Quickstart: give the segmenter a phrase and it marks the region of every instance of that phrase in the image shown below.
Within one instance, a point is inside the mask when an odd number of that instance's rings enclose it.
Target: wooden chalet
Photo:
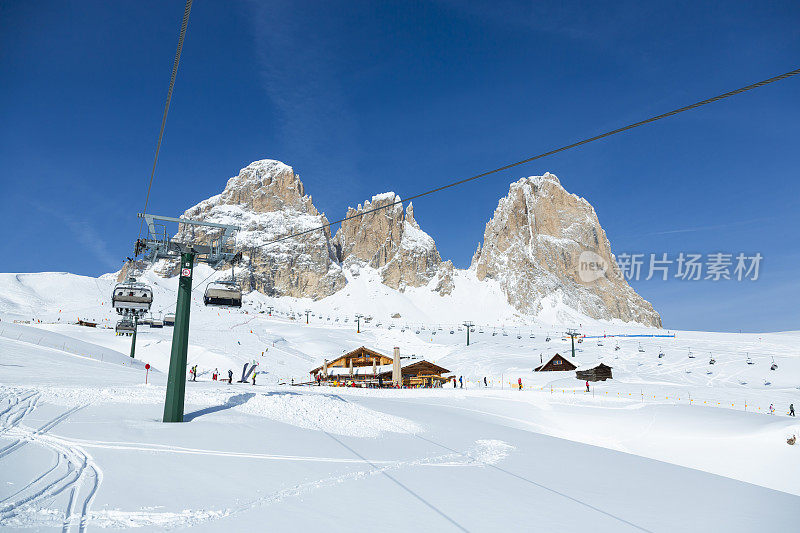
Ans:
[[[576,374],[577,379],[584,381],[604,381],[607,379],[612,379],[612,368],[602,363],[593,368],[577,371]]]
[[[395,348],[394,355],[390,356],[362,346],[310,371],[312,380],[318,383],[339,386],[386,387],[395,386],[395,371],[401,376],[402,387],[439,387],[453,377],[446,376],[450,371],[424,359],[413,356],[400,356],[399,349]],[[395,359],[399,359],[399,364],[395,364]]]
[[[78,321],[78,325],[80,326],[89,327],[95,328],[97,326],[97,322],[88,321],[88,320],[79,319]]]
[[[537,372],[544,371],[569,371],[574,370],[578,367],[572,363],[561,355],[557,353],[547,361],[533,370]]]

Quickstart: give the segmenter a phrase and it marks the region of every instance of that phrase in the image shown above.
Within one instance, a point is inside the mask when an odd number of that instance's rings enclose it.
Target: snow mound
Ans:
[[[260,416],[304,428],[328,432],[346,436],[365,437],[376,437],[385,432],[402,433],[413,433],[420,432],[422,428],[410,420],[376,411],[348,401],[336,395],[285,393],[275,393],[256,396],[234,409],[245,413]]]

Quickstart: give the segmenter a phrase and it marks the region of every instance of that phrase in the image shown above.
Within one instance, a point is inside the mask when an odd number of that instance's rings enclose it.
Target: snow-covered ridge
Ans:
[[[245,265],[236,272],[246,290],[257,290],[269,296],[322,299],[345,289],[348,282],[347,272],[357,273],[368,267],[377,271],[383,284],[400,292],[421,287],[443,298],[451,294],[461,278],[450,261],[442,260],[433,238],[417,223],[411,202],[404,206],[399,195],[390,191],[375,195],[347,211],[347,218],[333,236],[328,228],[269,245],[274,239],[328,225],[328,219],[317,211],[293,167],[278,161],[266,159],[252,162],[228,181],[225,190],[186,211],[185,217],[241,226],[236,242],[245,254]],[[521,314],[536,317],[549,301],[556,301],[582,315],[660,325],[659,315],[622,280],[603,280],[593,285],[577,284],[574,267],[565,269],[563,257],[577,258],[581,251],[592,250],[611,258],[610,245],[588,200],[565,191],[556,175],[549,173],[520,179],[510,184],[508,195],[500,199],[470,267],[480,282],[496,280],[502,288],[502,298]],[[190,229],[182,238],[193,238],[196,230]]]

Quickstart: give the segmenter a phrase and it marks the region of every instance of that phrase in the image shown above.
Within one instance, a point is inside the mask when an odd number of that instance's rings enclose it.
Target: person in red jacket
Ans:
[[[521,377],[519,378],[518,379],[518,384],[519,390],[522,390],[522,381]]]
[[[590,392],[590,388],[588,380],[587,380],[585,384],[586,386],[586,392]]]

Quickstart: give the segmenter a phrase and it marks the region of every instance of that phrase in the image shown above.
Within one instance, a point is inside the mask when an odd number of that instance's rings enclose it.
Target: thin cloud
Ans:
[[[326,182],[348,183],[356,177],[356,171],[353,156],[359,149],[356,140],[357,124],[348,101],[337,58],[330,50],[336,45],[325,37],[337,33],[327,29],[324,36],[310,31],[297,14],[296,5],[278,2],[264,3],[252,3],[253,15],[251,28],[259,64],[259,71],[265,93],[278,112],[280,137],[286,148],[297,154],[304,154],[303,168],[295,169],[317,183]],[[325,192],[326,196],[337,193],[341,186]],[[258,157],[277,157],[276,153],[264,153]],[[291,165],[297,165],[299,161],[284,161]]]
[[[118,270],[121,260],[110,251],[107,243],[94,228],[92,224],[88,219],[80,218],[65,213],[59,209],[49,208],[37,202],[31,202],[34,208],[61,221],[73,234],[77,243],[81,244],[88,252],[107,267]]]
[[[665,230],[643,234],[648,236],[661,235],[688,233],[731,228],[758,222],[772,221],[777,219],[779,217],[763,217],[747,220],[717,225],[699,226],[686,228]]]

